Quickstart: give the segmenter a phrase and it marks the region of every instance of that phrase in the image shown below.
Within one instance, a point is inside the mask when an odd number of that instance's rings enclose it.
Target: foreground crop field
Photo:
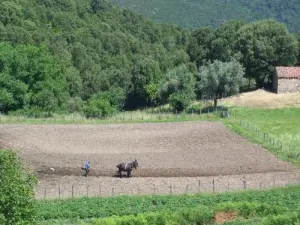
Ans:
[[[38,218],[43,225],[49,224],[76,224],[80,225],[89,224],[158,224],[197,224],[195,223],[155,223],[155,219],[150,223],[143,222],[141,216],[146,216],[151,213],[162,214],[165,212],[170,212],[178,214],[179,210],[184,209],[188,211],[198,208],[197,215],[189,218],[200,218],[207,209],[213,213],[205,214],[212,219],[212,214],[216,214],[219,212],[237,212],[238,216],[236,219],[240,221],[232,224],[248,224],[263,224],[267,225],[280,224],[297,224],[291,222],[290,213],[299,212],[300,190],[299,186],[284,188],[260,191],[246,191],[230,193],[190,195],[168,196],[142,196],[128,197],[124,196],[109,198],[87,198],[60,200],[53,200],[39,201],[38,206]],[[269,217],[275,217],[280,216],[282,218],[276,222]],[[123,220],[123,223],[116,223],[117,218]],[[123,216],[129,216],[129,222]],[[260,223],[265,219],[269,223]],[[163,217],[167,220],[171,218],[167,216]],[[199,224],[213,224],[211,223],[196,223]]]
[[[263,179],[268,183],[273,182],[276,177],[278,184],[288,178],[297,179],[297,172],[290,164],[281,161],[265,149],[248,141],[225,127],[222,123],[214,122],[181,122],[177,123],[100,125],[0,125],[1,145],[18,150],[22,159],[35,169],[40,181],[40,187],[47,187],[48,190],[39,189],[38,194],[40,198],[44,195],[55,197],[64,193],[58,193],[57,188],[64,185],[64,190],[58,191],[70,193],[72,185],[88,185],[90,189],[84,189],[77,195],[93,194],[99,193],[102,187],[102,195],[112,195],[112,187],[120,187],[116,192],[129,193],[133,192],[146,193],[152,193],[154,188],[161,189],[164,193],[169,191],[176,192],[169,189],[170,184],[178,184],[183,191],[189,188],[197,189],[199,177],[206,177],[207,182],[211,187],[211,176],[221,176],[227,175],[227,180],[222,181],[224,187],[229,189],[226,181],[235,177],[239,184],[232,182],[230,187],[241,185],[240,178],[247,175],[253,186],[259,187],[260,183]],[[138,159],[139,169],[133,172],[134,178],[125,180],[114,177],[116,173],[116,163],[127,162]],[[80,168],[86,159],[91,160],[92,170],[88,179],[83,177]],[[193,186],[187,187],[191,182]],[[54,167],[54,171],[49,169]]]

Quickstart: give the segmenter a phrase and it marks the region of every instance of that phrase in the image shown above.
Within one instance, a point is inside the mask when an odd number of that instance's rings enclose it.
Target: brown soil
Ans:
[[[197,183],[198,177],[204,177],[226,175],[239,175],[271,173],[288,173],[292,176],[297,172],[290,164],[281,161],[261,146],[251,143],[237,134],[227,129],[222,123],[204,122],[186,122],[184,123],[163,123],[104,125],[0,125],[0,142],[5,147],[17,149],[23,161],[29,163],[39,177],[41,185],[50,185],[54,187],[64,183],[68,179],[71,186],[71,180],[85,183],[80,168],[87,159],[91,160],[91,169],[90,178],[105,180],[109,187],[109,182],[114,182],[117,169],[116,164],[123,162],[129,162],[137,159],[139,163],[138,169],[133,171],[132,175],[136,178],[144,178],[144,181],[139,180],[140,187],[148,178],[163,177],[168,184],[168,178],[195,177]],[[181,181],[185,187],[187,181]],[[49,168],[55,168],[54,172]],[[90,182],[97,183],[95,180]]]
[[[222,224],[226,222],[230,222],[235,220],[237,217],[237,212],[217,212],[215,216],[215,220],[217,224]]]

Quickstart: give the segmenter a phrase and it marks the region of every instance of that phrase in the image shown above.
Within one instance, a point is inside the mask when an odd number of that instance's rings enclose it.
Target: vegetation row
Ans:
[[[288,225],[300,222],[300,218],[299,209],[289,213],[287,208],[274,205],[244,202],[227,202],[218,204],[214,208],[203,206],[199,206],[192,208],[188,208],[171,211],[146,213],[127,216],[114,216],[102,219],[78,220],[59,220],[45,221],[46,224],[53,224],[62,223],[68,224],[72,221],[73,224],[79,224],[85,225],[89,224],[100,225],[129,225],[133,224],[144,225],[160,225],[164,224],[166,225],[170,224],[177,225],[190,225],[195,224],[202,225],[216,224],[218,213],[230,213],[235,217],[231,218],[225,218],[229,221],[225,224],[256,224],[267,225],[280,224],[280,223]]]

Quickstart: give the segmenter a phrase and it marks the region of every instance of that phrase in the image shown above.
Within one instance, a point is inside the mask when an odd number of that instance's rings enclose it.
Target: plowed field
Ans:
[[[67,180],[71,186],[71,180],[85,179],[80,168],[86,160],[91,160],[91,167],[90,178],[94,180],[108,179],[115,183],[115,176],[117,170],[116,165],[121,162],[129,162],[137,159],[139,163],[139,168],[133,171],[131,180],[139,179],[139,185],[143,186],[143,177],[145,181],[145,185],[149,185],[149,178],[154,179],[155,177],[175,179],[177,177],[206,177],[210,176],[278,173],[293,173],[297,172],[290,164],[280,161],[272,154],[258,145],[252,143],[235,133],[227,129],[222,123],[204,122],[186,122],[182,123],[161,123],[106,125],[0,125],[0,144],[4,147],[9,147],[17,150],[23,160],[33,167],[40,179],[41,185],[52,186],[58,186]],[[54,171],[49,169],[54,167]]]

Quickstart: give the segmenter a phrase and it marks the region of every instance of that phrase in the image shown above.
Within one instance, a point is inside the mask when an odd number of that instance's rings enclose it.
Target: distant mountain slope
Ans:
[[[183,27],[194,28],[207,25],[215,27],[227,20],[232,19],[242,19],[249,21],[268,18],[272,18],[285,23],[288,27],[290,31],[296,31],[300,30],[300,7],[299,0],[112,0],[112,1],[141,14],[157,22],[165,22],[178,24]]]

